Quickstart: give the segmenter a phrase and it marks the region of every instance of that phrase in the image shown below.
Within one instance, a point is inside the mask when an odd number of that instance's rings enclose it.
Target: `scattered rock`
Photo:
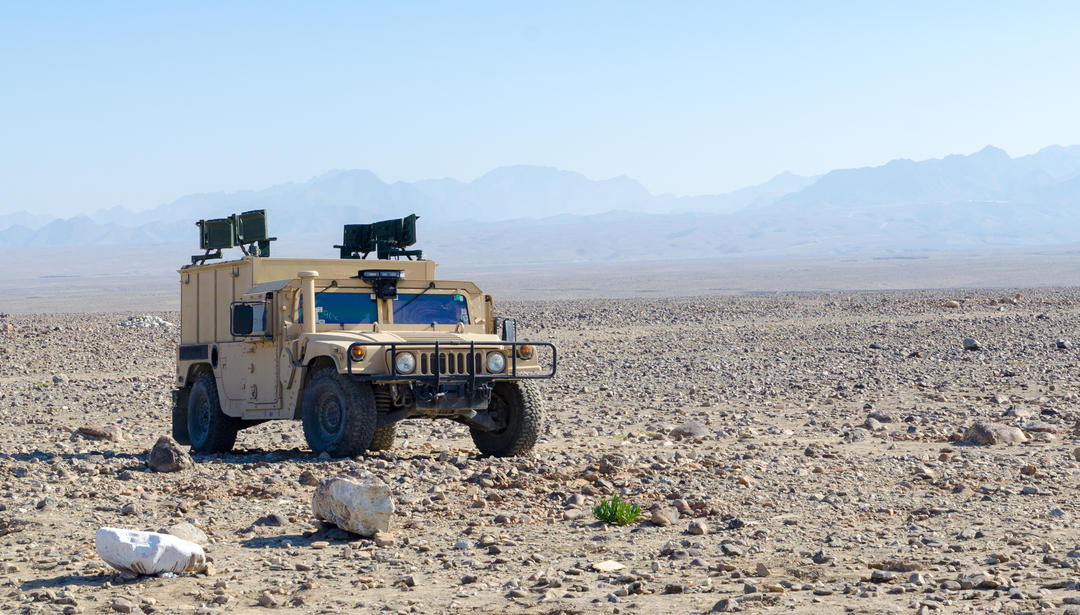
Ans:
[[[319,482],[312,499],[312,509],[315,517],[333,524],[347,531],[369,537],[380,531],[388,531],[395,508],[389,487],[381,480],[370,474],[351,473],[333,476]]]
[[[973,338],[965,338],[963,341],[963,349],[970,351],[976,351],[981,350],[982,346],[980,342]]]
[[[204,547],[209,544],[209,540],[206,534],[199,528],[188,522],[183,522],[169,527],[159,533],[166,533],[186,541],[191,542]]]
[[[688,527],[688,532],[693,535],[703,535],[708,532],[708,528],[707,524],[703,521],[694,519],[696,520],[691,521]]]
[[[157,472],[175,472],[191,468],[195,465],[190,455],[174,440],[168,436],[161,436],[157,441],[149,453],[147,464],[151,469]]]
[[[624,569],[626,566],[613,560],[605,560],[591,564],[592,569],[598,572],[612,572]]]
[[[672,507],[662,507],[652,512],[651,519],[652,523],[659,526],[665,526],[673,524],[679,519],[679,514],[677,510]]]
[[[694,439],[708,437],[709,431],[702,423],[696,422],[688,422],[670,430],[668,435],[673,439],[681,439],[685,438]]]
[[[966,444],[977,445],[987,445],[1021,443],[1028,439],[1019,428],[1014,427],[988,421],[980,421],[971,426],[964,434],[961,441]]]
[[[122,431],[119,425],[112,424],[103,426],[96,426],[86,425],[79,428],[76,433],[92,440],[99,440],[116,442],[120,442],[123,438]]]

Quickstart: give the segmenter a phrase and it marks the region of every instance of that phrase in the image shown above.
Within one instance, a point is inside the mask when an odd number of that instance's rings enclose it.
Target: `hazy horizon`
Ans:
[[[1052,143],[1080,143],[1080,80],[1076,80],[1080,6],[1060,1],[1019,8],[1008,4],[915,2],[900,7],[858,6],[836,2],[744,6],[699,2],[663,8],[644,3],[556,3],[535,7],[490,3],[466,4],[270,6],[245,3],[168,6],[69,3],[7,6],[0,27],[0,66],[10,95],[0,99],[0,137],[13,146],[0,150],[0,212],[25,210],[62,216],[120,206],[139,211],[190,194],[256,189],[317,176],[331,169],[368,169],[389,182],[449,177],[468,182],[501,165],[522,164],[568,169],[593,179],[630,176],[655,195],[716,195],[764,182],[784,170],[807,177],[836,169],[876,166],[895,159],[925,160],[993,145],[1021,157]]]

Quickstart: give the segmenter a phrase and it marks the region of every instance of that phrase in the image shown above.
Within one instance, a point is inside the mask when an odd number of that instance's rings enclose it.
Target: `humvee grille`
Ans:
[[[470,362],[470,352],[440,352],[437,367],[436,364],[435,353],[431,352],[420,353],[420,374],[429,375],[435,374],[437,369],[439,374],[464,374],[481,373],[481,352],[474,353]]]

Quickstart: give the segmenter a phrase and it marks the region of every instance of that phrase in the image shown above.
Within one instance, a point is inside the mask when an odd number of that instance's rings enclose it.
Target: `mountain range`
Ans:
[[[24,212],[0,215],[0,249],[89,245],[186,243],[193,248],[197,239],[192,221],[254,209],[267,209],[272,233],[282,238],[280,253],[296,256],[317,248],[330,256],[330,246],[341,239],[341,224],[370,221],[415,213],[421,215],[420,246],[439,260],[466,264],[619,261],[758,256],[865,254],[910,254],[931,251],[1080,243],[1080,146],[1050,146],[1030,155],[1013,158],[999,148],[987,147],[975,153],[921,161],[899,159],[880,166],[837,170],[812,178],[783,173],[763,184],[721,195],[689,196],[654,195],[627,176],[595,181],[570,171],[523,165],[498,168],[471,182],[443,179],[387,183],[365,170],[334,171],[301,183],[287,183],[256,191],[193,194],[139,213],[116,207],[61,220]]]

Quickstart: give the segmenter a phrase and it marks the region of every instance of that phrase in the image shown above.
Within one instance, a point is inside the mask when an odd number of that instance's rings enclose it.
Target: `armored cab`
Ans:
[[[466,424],[479,451],[500,457],[530,452],[543,426],[542,400],[533,380],[555,376],[557,349],[549,342],[517,341],[513,321],[496,319],[492,298],[470,282],[436,280],[436,264],[409,247],[415,240],[416,216],[366,225],[346,225],[339,259],[271,258],[265,212],[257,211],[221,219],[199,221],[200,246],[205,252],[180,269],[181,327],[173,417],[173,437],[202,453],[230,451],[239,429],[272,419],[300,419],[311,450],[340,458],[392,447],[396,423],[406,419],[448,419]],[[222,250],[239,246],[242,253],[236,260],[222,260]],[[366,259],[374,251],[380,258]]]

